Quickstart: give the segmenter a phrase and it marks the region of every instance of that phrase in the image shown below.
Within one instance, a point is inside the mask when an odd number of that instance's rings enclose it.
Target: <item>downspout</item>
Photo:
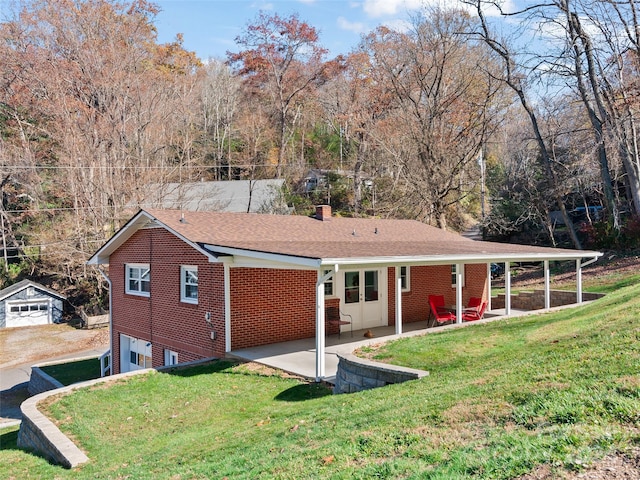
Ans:
[[[112,313],[112,283],[110,279],[99,265],[97,269],[107,282],[109,286],[109,350],[109,371],[112,376],[114,372],[113,367],[113,336]],[[102,363],[101,361],[100,369],[102,377]]]
[[[577,287],[576,290],[577,299],[577,303],[583,303],[582,286],[582,268],[591,264],[595,262],[600,257],[595,257],[590,260],[582,264],[582,259],[577,259],[576,262]]]

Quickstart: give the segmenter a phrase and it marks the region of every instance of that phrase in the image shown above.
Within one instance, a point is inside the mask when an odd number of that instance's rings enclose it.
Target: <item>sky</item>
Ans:
[[[329,50],[329,57],[347,53],[357,46],[362,34],[366,34],[381,24],[400,29],[421,9],[424,0],[202,0],[155,0],[162,10],[155,22],[158,29],[158,40],[162,43],[173,41],[177,33],[182,33],[184,37],[184,47],[188,50],[194,51],[200,59],[206,60],[210,57],[224,59],[227,51],[237,52],[239,48],[234,41],[257,16],[260,11],[267,13],[278,13],[282,18],[294,13],[319,31],[321,45]],[[457,0],[439,0],[444,4],[453,4]]]

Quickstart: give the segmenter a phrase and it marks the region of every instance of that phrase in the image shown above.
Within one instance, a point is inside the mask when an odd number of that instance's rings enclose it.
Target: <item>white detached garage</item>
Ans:
[[[17,327],[58,323],[62,320],[64,296],[35,282],[28,280],[23,280],[0,291],[0,328],[9,327]]]

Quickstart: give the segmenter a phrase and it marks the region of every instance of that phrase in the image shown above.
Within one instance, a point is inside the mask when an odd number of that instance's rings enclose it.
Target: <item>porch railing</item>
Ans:
[[[112,351],[108,350],[98,358],[100,358],[100,363],[101,377],[103,377],[107,376],[111,374],[111,352]]]

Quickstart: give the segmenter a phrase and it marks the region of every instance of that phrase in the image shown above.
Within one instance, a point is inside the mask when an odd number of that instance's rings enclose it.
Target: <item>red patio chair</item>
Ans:
[[[430,295],[428,297],[431,310],[435,318],[437,323],[444,323],[456,320],[456,316],[451,312],[445,308],[444,296],[440,295]]]
[[[482,302],[482,298],[470,297],[468,306],[463,310],[462,317],[463,321],[469,321],[480,320],[483,316],[487,306],[487,302]]]

